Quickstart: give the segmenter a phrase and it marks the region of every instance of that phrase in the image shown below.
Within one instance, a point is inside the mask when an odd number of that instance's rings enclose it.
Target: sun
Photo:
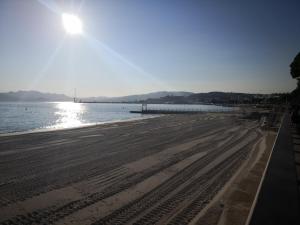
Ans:
[[[75,35],[82,34],[83,30],[82,29],[82,22],[80,18],[76,15],[67,13],[63,13],[62,16],[62,20],[63,26],[66,32],[71,35]]]

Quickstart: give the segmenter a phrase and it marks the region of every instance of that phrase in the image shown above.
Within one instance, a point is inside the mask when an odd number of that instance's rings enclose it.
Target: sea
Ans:
[[[77,127],[121,121],[143,119],[153,117],[153,115],[145,115],[133,113],[129,111],[141,110],[141,104],[104,103],[85,103],[63,102],[0,102],[0,135],[11,133],[22,132],[32,132],[49,130],[73,128]],[[148,104],[148,109],[157,109],[197,111],[209,112],[230,111],[234,108],[212,105],[182,105],[160,104]]]

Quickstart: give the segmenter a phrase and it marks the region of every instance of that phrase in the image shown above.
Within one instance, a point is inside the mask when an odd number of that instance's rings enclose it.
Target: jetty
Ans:
[[[147,103],[143,103],[141,109],[142,110],[134,110],[129,112],[131,113],[148,114],[199,114],[204,112],[198,109],[171,109],[173,108],[165,109],[149,109],[147,105]]]
[[[192,111],[176,110],[171,110],[155,109],[156,110],[146,109],[148,110],[134,111],[130,111],[130,113],[148,114],[198,114],[203,112],[201,111]]]

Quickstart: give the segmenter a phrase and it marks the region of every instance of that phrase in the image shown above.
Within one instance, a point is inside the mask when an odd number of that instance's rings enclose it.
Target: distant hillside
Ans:
[[[194,102],[211,103],[233,103],[242,101],[245,102],[251,102],[254,98],[256,99],[258,98],[259,99],[263,98],[264,95],[260,94],[237,93],[231,92],[211,92],[207,93],[200,93],[194,94],[189,96],[189,100]]]
[[[52,101],[70,101],[73,99],[63,94],[43,93],[36,91],[16,91],[18,92],[14,92],[0,93],[0,100],[1,102],[6,101],[39,101],[43,102]]]
[[[72,101],[74,98],[67,96],[63,94],[45,93],[40,92],[36,91],[18,91],[15,92],[0,93],[0,102],[7,101],[39,101],[43,102],[52,101]],[[188,96],[194,94],[191,92],[171,92],[163,91],[161,92],[155,92],[146,94],[136,95],[123,96],[117,97],[95,97],[81,98],[80,100],[85,101],[89,101],[110,102],[135,102],[144,101],[151,98],[158,99],[168,96]]]
[[[161,103],[176,104],[237,104],[235,103],[243,104],[247,104],[270,103],[281,103],[286,101],[289,95],[287,94],[269,94],[271,95],[263,94],[253,94],[245,93],[223,92],[211,92],[207,93],[199,93],[193,94],[186,96],[167,96],[159,98],[148,99],[142,102],[148,103],[152,103],[157,104]]]
[[[288,94],[273,94],[269,95],[259,94],[237,93],[229,92],[215,92],[203,93],[181,92],[171,92],[164,91],[160,92],[155,92],[146,94],[136,95],[132,95],[120,97],[96,97],[77,99],[82,101],[101,102],[125,102],[148,103],[154,103],[161,104],[159,103],[178,104],[230,104],[243,103],[248,104],[267,103],[265,102],[273,103],[277,103],[284,102],[288,100],[289,96]],[[0,102],[7,101],[38,101],[42,102],[57,101],[72,101],[72,98],[63,94],[43,93],[36,91],[18,91],[16,92],[0,93]]]
[[[195,93],[189,92],[171,92],[164,91],[160,92],[156,92],[145,94],[137,95],[133,95],[118,97],[97,97],[83,98],[80,100],[85,101],[92,101],[111,102],[135,102],[144,101],[148,99],[157,99],[162,98],[168,96],[188,96]]]

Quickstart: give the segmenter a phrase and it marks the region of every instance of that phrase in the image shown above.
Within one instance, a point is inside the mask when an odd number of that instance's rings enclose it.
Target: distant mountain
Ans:
[[[238,104],[251,104],[266,103],[270,103],[274,104],[286,102],[290,94],[285,93],[263,94],[236,93],[232,92],[209,92],[207,93],[199,93],[193,94],[186,96],[167,96],[159,98],[148,99],[142,102],[146,103],[159,104],[163,103],[174,104],[225,104],[229,105]]]
[[[231,92],[213,92],[203,93],[181,92],[171,92],[164,91],[160,92],[155,92],[146,94],[136,95],[132,95],[120,97],[94,97],[77,99],[86,102],[84,101],[97,102],[126,102],[149,103],[158,104],[162,103],[177,104],[228,104],[245,103],[278,102],[284,102],[288,99],[288,95],[283,93],[281,94],[273,94],[269,95],[261,94],[237,93]],[[63,94],[45,93],[40,92],[36,91],[18,91],[14,92],[0,93],[0,102],[9,101],[35,101],[39,102],[62,101],[73,101],[73,98]]]
[[[263,96],[264,95],[243,93],[229,92],[209,92],[207,93],[200,93],[194,94],[189,96],[189,100],[193,102],[212,103],[234,103],[241,100],[246,101],[252,101],[253,98],[262,98]]]
[[[0,102],[7,101],[38,101],[42,102],[57,101],[70,101],[73,99],[63,94],[43,93],[36,91],[16,91],[18,92],[14,92],[0,93]]]
[[[117,97],[97,97],[83,98],[80,100],[84,101],[111,102],[137,102],[144,101],[150,99],[157,99],[169,96],[184,96],[182,97],[188,96],[195,93],[189,92],[173,92],[164,91],[160,92],[154,92],[146,94],[137,95],[133,95]]]
[[[72,101],[74,98],[67,96],[63,94],[48,93],[44,93],[36,91],[18,91],[15,92],[0,93],[0,102],[7,101],[38,101],[42,102],[57,101]],[[101,96],[102,97],[97,97],[79,98],[83,101],[112,102],[137,102],[144,101],[148,99],[158,99],[169,96],[188,96],[194,93],[190,92],[171,92],[163,91],[161,92],[155,92],[146,94],[115,97],[107,97]]]

